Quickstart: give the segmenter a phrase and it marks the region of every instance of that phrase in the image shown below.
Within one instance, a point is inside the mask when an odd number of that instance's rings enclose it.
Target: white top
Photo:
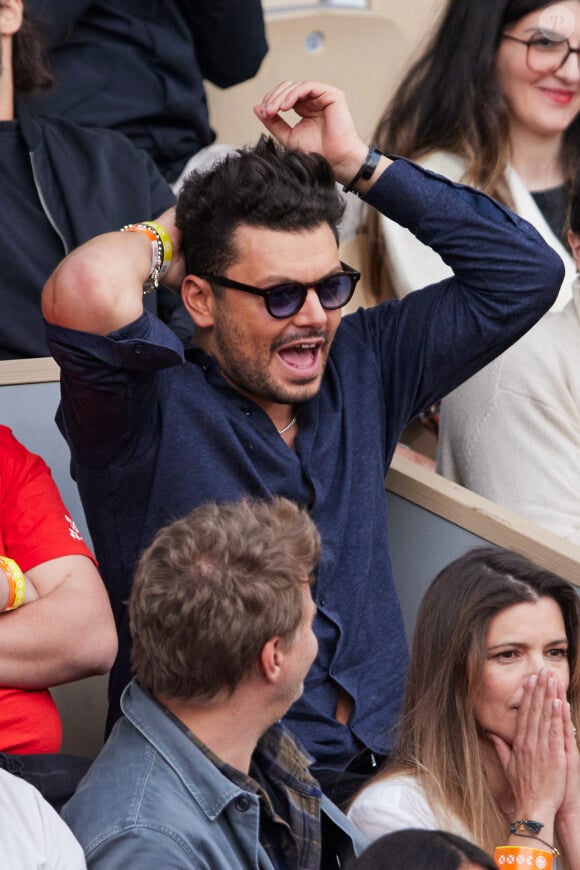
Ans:
[[[445,476],[575,543],[580,544],[580,285],[578,278],[573,285],[573,298],[563,310],[547,314],[521,339],[500,357],[444,398],[442,402],[437,470]]]
[[[401,775],[374,782],[363,790],[355,800],[347,814],[349,819],[364,833],[370,842],[385,834],[409,828],[429,830],[438,830],[443,829],[472,841],[472,836],[456,818],[445,814],[442,810],[436,814],[428,801],[422,788],[414,776]]]
[[[381,223],[386,243],[394,288],[397,298],[401,298],[410,292],[452,276],[452,271],[435,251],[419,242],[411,232],[388,218],[381,216]],[[515,212],[532,224],[544,239],[562,258],[566,271],[561,290],[552,310],[560,310],[571,297],[570,288],[576,273],[575,264],[569,252],[555,236],[533,198],[513,168],[509,168],[507,176],[508,185],[514,204]],[[449,152],[435,152],[417,163],[456,182],[461,181],[466,171],[466,163],[462,158]]]
[[[33,786],[0,768],[0,866],[9,870],[87,870],[83,850],[66,824]]]

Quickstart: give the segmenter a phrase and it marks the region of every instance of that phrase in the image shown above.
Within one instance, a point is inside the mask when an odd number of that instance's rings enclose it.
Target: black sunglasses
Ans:
[[[282,319],[294,316],[302,307],[306,299],[308,290],[312,288],[317,293],[321,306],[326,310],[334,310],[342,307],[348,303],[354,292],[356,285],[360,278],[360,273],[341,261],[342,272],[324,278],[318,281],[308,285],[295,281],[289,281],[262,289],[221,276],[209,275],[201,275],[202,278],[216,285],[258,295],[264,299],[268,313],[274,318]]]

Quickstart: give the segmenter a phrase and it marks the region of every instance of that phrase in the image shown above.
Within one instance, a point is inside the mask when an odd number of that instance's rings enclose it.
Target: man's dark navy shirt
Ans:
[[[407,645],[389,557],[384,477],[402,429],[409,420],[488,362],[526,331],[552,303],[562,282],[563,264],[532,227],[482,194],[440,178],[404,160],[397,160],[375,184],[366,199],[436,249],[453,268],[456,276],[395,301],[344,317],[335,337],[319,394],[298,407],[298,428],[293,451],[283,442],[268,415],[224,380],[214,359],[198,349],[184,351],[171,332],[150,313],[105,338],[49,325],[49,346],[62,368],[62,402],[57,421],[71,447],[73,472],[78,483],[100,567],[111,595],[120,632],[120,650],[111,683],[112,713],[129,675],[129,641],[125,605],[137,556],[159,528],[206,501],[283,495],[308,508],[322,535],[323,549],[315,590],[320,653],[306,680],[304,695],[288,712],[286,722],[316,759],[318,767],[340,769],[364,746],[381,754],[389,750],[390,730],[400,705],[407,665]],[[339,685],[355,700],[347,726],[334,719]]]

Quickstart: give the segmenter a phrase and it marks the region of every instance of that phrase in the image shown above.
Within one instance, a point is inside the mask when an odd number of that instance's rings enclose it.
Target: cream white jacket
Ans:
[[[442,402],[437,468],[440,473],[575,543],[580,544],[580,277],[573,282],[573,297],[563,310],[548,313],[521,339],[501,356],[448,395]]]

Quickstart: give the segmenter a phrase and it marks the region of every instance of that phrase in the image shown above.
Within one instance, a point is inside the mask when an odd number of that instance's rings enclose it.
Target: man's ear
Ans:
[[[576,269],[580,272],[580,232],[575,232],[569,229],[567,236],[571,251],[576,265]]]
[[[23,12],[23,5],[22,0],[3,0],[0,10],[0,34],[3,36],[12,36],[18,32],[22,26]]]
[[[216,302],[214,293],[208,281],[193,275],[186,275],[182,284],[181,293],[183,303],[195,324],[199,328],[207,328],[214,325],[215,313],[215,306]]]
[[[260,657],[260,665],[263,676],[270,683],[274,683],[278,681],[281,674],[284,657],[284,650],[282,640],[278,637],[273,637],[264,644]]]

